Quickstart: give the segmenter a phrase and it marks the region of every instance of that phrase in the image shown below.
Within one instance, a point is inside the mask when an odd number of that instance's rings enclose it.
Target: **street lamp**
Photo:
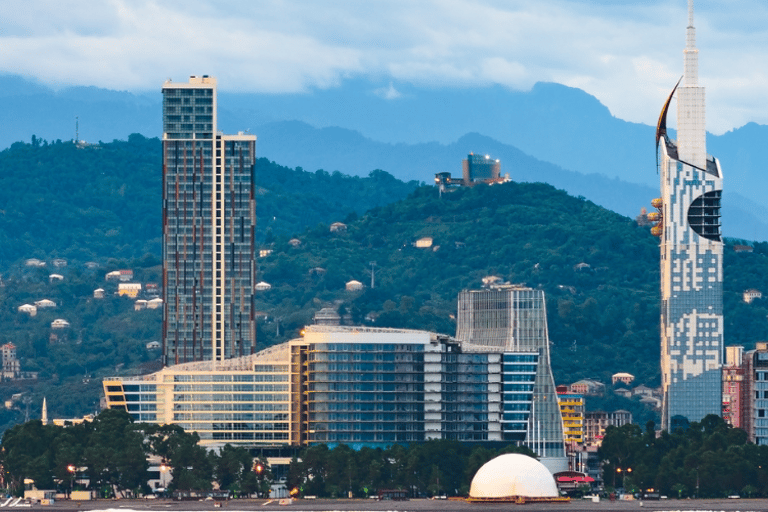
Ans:
[[[73,491],[74,477],[75,479],[76,470],[76,466],[70,463],[67,467],[67,471],[69,472],[70,476],[70,480],[71,484],[70,489],[70,498]]]
[[[163,460],[160,465],[160,483],[163,489],[163,494],[167,496],[167,485],[166,481],[167,474],[171,469],[169,465]]]
[[[616,487],[616,476],[618,473],[620,477],[622,472],[626,473],[625,474],[633,472],[631,466],[630,468],[622,469],[620,466],[618,469],[617,467],[613,476],[613,484],[614,490]],[[623,478],[621,481],[623,487]]]

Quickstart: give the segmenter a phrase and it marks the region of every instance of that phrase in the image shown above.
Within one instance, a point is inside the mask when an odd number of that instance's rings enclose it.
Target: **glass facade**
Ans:
[[[194,361],[219,360],[251,354],[255,343],[255,325],[253,313],[255,200],[254,193],[255,135],[219,135],[216,126],[216,79],[204,76],[190,78],[189,84],[166,82],[163,87],[163,282],[164,306],[163,351],[165,364],[176,364]]]
[[[421,331],[314,325],[306,328],[304,337],[251,355],[222,361],[194,362],[167,367],[155,374],[142,377],[105,379],[104,390],[110,408],[124,408],[138,421],[177,424],[200,435],[202,444],[230,442],[247,445],[289,444],[293,445],[346,444],[355,447],[415,443],[437,438],[471,442],[494,441],[546,443],[541,425],[531,420],[535,411],[535,386],[541,354],[535,353],[462,352],[460,345],[447,336]]]
[[[510,440],[524,439],[523,443],[542,457],[561,458],[565,457],[563,422],[555,388],[550,362],[545,298],[543,291],[515,285],[492,285],[489,289],[461,291],[458,301],[457,337],[464,352],[494,352],[505,353],[504,379],[517,379],[508,383],[520,386],[527,383],[520,380],[528,378],[526,392],[532,392],[532,403],[529,410],[504,411],[508,418],[515,418],[504,424],[505,439]],[[536,362],[506,362],[507,353],[520,353],[520,351]],[[504,408],[523,408],[519,403],[506,403],[506,392]],[[525,429],[520,430],[525,422]]]

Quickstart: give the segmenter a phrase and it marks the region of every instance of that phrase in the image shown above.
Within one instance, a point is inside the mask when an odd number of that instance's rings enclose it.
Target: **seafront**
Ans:
[[[198,501],[177,502],[168,500],[99,500],[78,502],[60,501],[50,505],[32,505],[25,510],[68,510],[119,511],[123,512],[157,510],[185,512],[190,511],[220,510],[243,511],[258,510],[274,511],[279,510],[301,512],[362,511],[396,511],[400,512],[437,511],[535,511],[589,512],[606,511],[698,511],[768,511],[768,499],[726,499],[710,500],[608,501],[593,502],[585,499],[562,503],[543,503],[518,505],[510,503],[472,504],[463,501],[439,500],[380,501],[359,499],[338,500],[296,500],[290,504],[280,505],[279,501],[259,500],[233,500],[228,502]]]

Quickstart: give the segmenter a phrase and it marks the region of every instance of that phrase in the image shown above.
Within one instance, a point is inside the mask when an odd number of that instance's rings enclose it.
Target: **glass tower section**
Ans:
[[[669,100],[662,111],[657,136],[660,143],[661,220],[656,233],[660,236],[661,270],[661,309],[660,320],[662,389],[663,393],[662,427],[670,431],[676,425],[699,420],[709,414],[721,415],[721,369],[723,357],[723,245],[720,229],[720,206],[722,186],[722,172],[718,160],[706,154],[705,110],[704,89],[698,85],[698,51],[695,45],[695,30],[693,24],[693,2],[689,0],[689,18],[684,56],[684,76],[677,90],[678,139],[674,142],[666,134],[665,118]]]
[[[254,194],[255,135],[223,135],[217,132],[216,79],[205,76],[190,78],[188,83],[166,82],[163,86],[163,295],[164,302],[163,349],[164,364],[171,365],[194,361],[220,360],[252,354],[255,344],[255,323],[253,314],[255,201]]]
[[[527,429],[524,443],[542,457],[560,458],[565,457],[563,423],[551,369],[544,291],[513,285],[500,285],[482,290],[464,290],[459,294],[458,307],[457,336],[463,352],[529,353],[536,361],[516,363],[521,369],[523,364],[527,369],[524,373],[507,372],[505,368],[511,368],[514,363],[505,361],[504,382],[506,386],[507,379],[532,378],[532,403],[529,416],[523,418],[525,411],[514,412],[505,410],[505,414],[515,414],[505,428],[508,436],[513,437],[513,424],[519,426],[521,421],[527,421]],[[535,373],[530,377],[530,371],[535,368]],[[504,407],[513,406],[505,402]]]

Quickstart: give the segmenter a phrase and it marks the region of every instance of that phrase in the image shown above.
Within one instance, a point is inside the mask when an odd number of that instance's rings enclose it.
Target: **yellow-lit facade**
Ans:
[[[566,444],[576,443],[581,444],[584,440],[584,411],[585,401],[583,395],[571,394],[558,394],[558,400],[563,420],[564,432],[564,436]]]

